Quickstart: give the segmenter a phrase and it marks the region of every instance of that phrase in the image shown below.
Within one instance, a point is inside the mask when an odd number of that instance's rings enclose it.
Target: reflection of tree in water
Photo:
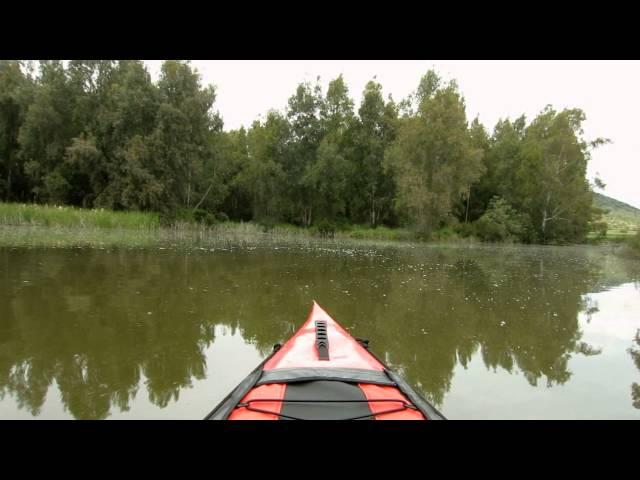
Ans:
[[[289,298],[284,305],[281,297],[265,307],[264,311],[277,311],[278,304],[287,311],[300,311],[300,316],[292,321],[298,326],[307,312],[309,294],[300,285],[310,284],[313,295],[337,319],[353,333],[370,339],[372,348],[435,402],[440,404],[451,385],[453,373],[458,362],[466,368],[474,353],[479,352],[487,368],[512,372],[517,368],[532,386],[544,379],[547,385],[562,384],[569,380],[568,362],[572,354],[597,355],[600,351],[581,341],[577,315],[584,310],[582,295],[591,291],[599,278],[600,269],[598,261],[578,260],[536,251],[527,255],[518,250],[498,256],[493,252],[472,252],[467,259],[459,249],[443,249],[432,252],[417,251],[413,254],[394,250],[386,251],[383,256],[318,256],[301,259],[300,264],[283,272],[274,264],[267,267],[287,274]],[[278,339],[269,325],[245,315],[240,323],[245,335],[252,331],[259,347],[267,352],[275,341],[285,340],[289,333],[279,332],[282,336]]]
[[[380,255],[331,255],[289,256],[282,260],[259,257],[239,260],[241,267],[250,270],[257,286],[270,281],[286,285],[285,292],[274,290],[275,295],[258,295],[251,301],[263,306],[240,318],[239,324],[246,338],[251,338],[266,356],[273,343],[287,339],[291,332],[286,326],[298,326],[306,315],[310,298],[315,298],[337,319],[354,334],[370,338],[372,349],[439,405],[450,388],[454,370],[458,363],[466,367],[474,354],[479,351],[487,369],[520,370],[531,385],[537,385],[543,378],[547,386],[566,383],[572,377],[567,365],[572,354],[597,355],[601,350],[582,342],[577,316],[585,310],[584,295],[595,290],[603,281],[600,260],[541,249],[503,251],[499,256],[493,251],[472,251],[467,259],[460,249],[417,250],[414,254],[392,249]],[[279,312],[297,312],[290,318],[264,320],[263,312]],[[275,321],[283,322],[283,328],[273,329]]]
[[[640,409],[640,384],[634,382],[631,387],[632,393],[632,403],[634,407]],[[629,349],[629,351],[636,366],[640,371],[640,349],[633,347]],[[640,328],[636,333],[634,341],[640,348]]]
[[[179,399],[180,390],[191,386],[194,379],[205,379],[207,368],[204,350],[214,342],[214,325],[227,325],[232,335],[239,332],[247,343],[252,343],[265,355],[297,327],[310,304],[303,291],[290,288],[291,282],[298,283],[296,267],[282,272],[282,264],[271,255],[224,253],[211,256],[152,251],[108,253],[92,250],[60,250],[0,252],[12,280],[0,291],[0,396],[10,393],[21,407],[38,416],[50,386],[57,383],[64,406],[76,418],[106,418],[114,407],[126,412],[144,383],[150,402],[162,408]],[[290,316],[286,303],[300,300],[299,315]]]
[[[286,340],[305,318],[314,298],[355,335],[370,338],[372,349],[439,405],[449,389],[458,362],[465,368],[477,352],[488,369],[520,370],[533,386],[543,379],[551,386],[569,380],[568,360],[573,353],[598,354],[597,350],[579,340],[578,313],[587,309],[582,297],[602,281],[599,262],[549,253],[503,250],[500,255],[490,250],[434,249],[324,252],[257,249],[248,251],[185,254],[168,251],[124,251],[108,253],[92,250],[0,251],[7,277],[0,282],[0,396],[10,392],[21,407],[37,415],[54,380],[66,407],[75,418],[106,418],[114,407],[126,412],[144,383],[150,402],[161,407],[179,399],[179,392],[207,374],[205,349],[214,342],[214,326],[224,325],[267,356],[274,344]]]
[[[172,275],[177,266],[170,263],[161,269],[149,268],[144,254],[106,257],[99,252],[84,252],[80,255],[67,251],[48,252],[43,256],[30,254],[21,259],[19,253],[12,253],[10,260],[14,288],[1,314],[9,316],[8,329],[3,327],[0,339],[0,385],[3,393],[12,392],[20,406],[37,415],[43,403],[48,389],[54,380],[59,387],[64,405],[75,418],[105,418],[114,404],[121,410],[128,410],[131,399],[135,398],[142,374],[146,377],[150,401],[165,407],[170,398],[177,398],[180,389],[191,385],[191,378],[204,378],[206,363],[202,350],[213,341],[213,329],[201,329],[202,318],[191,317],[184,312],[185,305],[192,306],[202,301],[198,295],[174,305],[170,300],[177,287]],[[22,278],[38,269],[37,280],[24,286]]]
[[[475,254],[472,260],[460,259],[460,250],[442,250],[426,261],[420,254],[411,259],[402,258],[394,268],[387,271],[384,280],[386,295],[384,301],[379,301],[368,292],[368,282],[363,282],[361,292],[354,292],[354,296],[368,299],[357,306],[373,322],[357,333],[371,337],[373,350],[386,351],[389,362],[439,405],[450,388],[453,372],[458,361],[464,367],[478,350],[487,368],[513,371],[516,366],[533,386],[543,377],[549,386],[566,382],[572,376],[567,366],[571,353],[598,354],[597,350],[579,341],[578,314],[581,310],[581,296],[589,291],[598,275],[598,266],[586,261],[577,265],[563,265],[554,259],[543,258],[553,267],[541,272],[538,258],[509,258]]]

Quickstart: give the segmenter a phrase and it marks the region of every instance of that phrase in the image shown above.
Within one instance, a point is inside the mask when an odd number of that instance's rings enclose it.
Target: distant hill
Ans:
[[[594,206],[609,212],[605,214],[605,219],[612,234],[615,230],[620,233],[631,233],[640,228],[640,209],[615,199],[599,193],[594,193]]]

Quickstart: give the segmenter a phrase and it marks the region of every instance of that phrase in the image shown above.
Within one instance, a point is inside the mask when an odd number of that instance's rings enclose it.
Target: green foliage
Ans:
[[[317,231],[321,237],[326,238],[334,238],[336,230],[336,225],[332,222],[326,219],[322,219],[317,223],[316,227]]]
[[[407,229],[401,228],[391,228],[384,226],[379,226],[375,228],[372,228],[368,226],[353,226],[347,233],[348,238],[363,240],[392,241],[415,241],[416,239],[415,233]]]
[[[265,233],[272,232],[274,228],[275,228],[277,224],[276,220],[271,217],[263,217],[258,220],[258,225],[263,229],[261,230]]]
[[[430,238],[437,242],[453,242],[457,241],[461,238],[456,229],[449,225],[444,227],[437,230],[433,232]]]
[[[255,121],[245,138],[238,137],[237,141],[245,140],[244,150],[240,144],[236,144],[236,155],[232,158],[237,159],[238,165],[232,184],[235,189],[236,197],[244,198],[249,205],[249,209],[253,218],[271,217],[275,219],[282,217],[283,205],[287,203],[287,193],[282,187],[286,183],[284,165],[287,153],[286,144],[290,132],[290,128],[285,118],[277,112],[272,111],[268,113],[265,123]]]
[[[534,228],[535,238],[545,243],[556,242],[582,241],[588,232],[592,201],[592,193],[586,178],[586,169],[589,156],[587,143],[580,139],[582,123],[586,117],[580,109],[564,110],[560,113],[548,107],[527,127],[522,144],[522,165],[518,172],[521,188],[514,203],[520,209],[529,214]]]
[[[291,127],[291,135],[289,142],[288,154],[284,158],[285,162],[287,196],[289,205],[288,217],[292,220],[300,223],[307,228],[312,224],[314,205],[314,193],[309,188],[308,182],[314,183],[314,176],[309,170],[313,168],[316,158],[317,151],[323,138],[323,124],[321,116],[324,109],[321,88],[318,81],[313,87],[308,83],[300,84],[297,88],[296,92],[289,100],[288,104],[287,119]]]
[[[186,61],[164,61],[158,82],[153,82],[142,60],[74,60],[38,62],[0,61],[0,200],[72,205],[85,208],[153,212],[164,225],[179,221],[209,225],[226,221],[261,222],[254,228],[270,231],[285,222],[330,235],[337,234],[350,224],[367,225],[350,231],[354,236],[386,235],[386,227],[407,227],[400,230],[422,238],[452,239],[477,235],[484,239],[560,243],[580,241],[590,235],[635,230],[634,222],[620,222],[592,206],[593,192],[585,177],[591,150],[609,140],[586,141],[582,136],[583,111],[576,109],[557,111],[548,106],[528,125],[524,116],[515,120],[501,119],[490,134],[477,118],[468,125],[464,99],[455,81],[446,82],[432,69],[422,77],[414,93],[396,103],[375,79],[366,84],[357,113],[344,77],[338,76],[323,90],[320,81],[300,83],[282,111],[272,110],[246,130],[223,131],[223,122],[215,110],[216,88],[202,83],[199,73]],[[522,232],[517,227],[520,220],[528,225]],[[505,203],[491,202],[498,195]],[[597,180],[594,189],[605,185]]]
[[[452,226],[454,230],[460,237],[465,238],[476,237],[476,223],[457,223]]]
[[[385,104],[382,94],[382,87],[378,82],[370,81],[365,88],[359,112],[359,118],[355,123],[353,130],[351,158],[357,171],[352,173],[348,188],[350,193],[349,201],[351,216],[356,221],[367,221],[373,228],[383,222],[393,219],[392,201],[395,194],[395,184],[391,175],[385,175],[384,168],[384,152],[395,138],[397,123],[397,109],[392,99]]]
[[[10,203],[0,203],[0,225],[29,226],[85,227],[143,229],[154,229],[159,227],[160,223],[159,215],[155,213],[143,212],[116,212],[103,209],[81,209],[69,206],[55,205],[41,205]]]
[[[527,221],[526,217],[518,212],[507,202],[503,199],[499,197],[495,197],[489,202],[489,206],[485,213],[479,218],[475,224],[475,232],[478,238],[484,241],[495,242],[522,241],[526,236],[526,231]]]
[[[208,226],[214,225],[217,221],[215,215],[210,212],[202,209],[195,209],[192,214],[195,221],[197,223]]]
[[[483,172],[482,150],[473,146],[467,125],[464,102],[453,81],[442,88],[436,74],[430,71],[423,79],[417,95],[419,102],[417,106],[418,114],[404,119],[399,126],[397,140],[388,148],[386,158],[388,170],[395,176],[397,187],[396,207],[405,210],[421,234],[427,237],[447,219],[452,211],[455,203],[471,184],[478,180]]]
[[[221,222],[226,222],[230,221],[230,220],[227,214],[223,212],[219,212],[215,214],[215,217],[216,221]]]
[[[23,123],[33,89],[33,81],[28,72],[23,72],[24,62],[0,60],[0,198],[6,201],[11,200],[25,200],[29,194],[24,169],[24,164],[20,156],[19,143],[18,139],[20,128]]]

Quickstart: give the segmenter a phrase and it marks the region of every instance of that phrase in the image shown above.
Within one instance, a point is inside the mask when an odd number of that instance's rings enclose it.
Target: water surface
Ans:
[[[0,418],[157,419],[201,419],[279,343],[285,341],[306,318],[313,298],[355,335],[370,339],[371,348],[451,418],[495,419],[508,418],[640,418],[640,262],[619,257],[602,247],[350,247],[327,243],[325,247],[203,248],[90,249],[86,248],[0,248]]]

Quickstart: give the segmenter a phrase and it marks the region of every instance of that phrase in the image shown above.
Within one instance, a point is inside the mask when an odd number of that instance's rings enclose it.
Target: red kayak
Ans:
[[[227,396],[206,418],[212,420],[354,420],[358,419],[381,420],[427,420],[446,419],[437,410],[401,378],[368,350],[368,342],[353,337],[314,302],[312,309],[306,322],[284,345],[274,347],[274,351]]]

